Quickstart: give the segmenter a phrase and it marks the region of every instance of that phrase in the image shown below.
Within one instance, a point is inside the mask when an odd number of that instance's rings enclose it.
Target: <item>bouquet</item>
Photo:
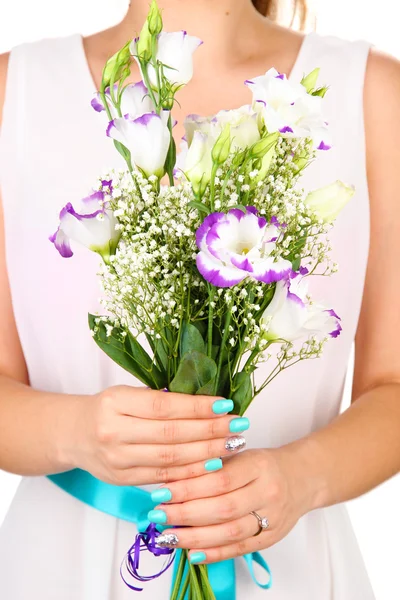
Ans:
[[[106,132],[127,164],[126,169],[112,171],[100,177],[91,194],[82,200],[80,208],[67,204],[60,213],[60,225],[51,240],[63,257],[72,257],[70,239],[79,242],[102,257],[100,280],[103,291],[104,316],[89,315],[90,330],[97,344],[108,356],[150,388],[192,394],[206,394],[234,400],[234,414],[243,415],[251,403],[279,373],[302,360],[320,357],[325,342],[341,333],[340,319],[334,311],[311,298],[306,288],[309,277],[334,273],[337,267],[329,258],[329,242],[326,236],[340,210],[355,192],[340,181],[306,195],[298,185],[299,176],[319,152],[330,149],[329,133],[322,111],[326,87],[317,87],[318,68],[295,84],[272,68],[266,74],[245,82],[253,96],[250,104],[208,117],[189,115],[185,122],[186,134],[177,158],[173,134],[174,122],[172,112],[179,90],[190,81],[193,71],[192,54],[202,42],[184,32],[164,33],[161,14],[154,0],[139,37],[129,42],[106,63],[100,89],[91,102],[94,109],[108,120]],[[187,552],[183,550],[171,599],[183,598],[188,589],[190,598],[209,600],[215,597],[204,565],[187,565]],[[126,83],[134,59],[143,77],[139,84]],[[258,366],[267,363],[267,375],[258,385],[254,376]]]

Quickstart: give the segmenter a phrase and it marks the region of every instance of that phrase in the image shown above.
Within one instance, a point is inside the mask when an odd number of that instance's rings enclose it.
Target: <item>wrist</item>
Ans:
[[[80,427],[82,420],[82,406],[87,398],[82,396],[65,395],[59,398],[60,401],[53,404],[53,409],[55,413],[53,420],[54,428],[55,467],[60,471],[70,470],[79,466],[77,458],[76,451],[79,446],[78,440]]]
[[[284,446],[286,453],[295,496],[301,498],[304,514],[311,511],[328,505],[328,483],[326,474],[327,470],[324,465],[323,453],[321,448],[319,442],[310,436],[302,438]]]

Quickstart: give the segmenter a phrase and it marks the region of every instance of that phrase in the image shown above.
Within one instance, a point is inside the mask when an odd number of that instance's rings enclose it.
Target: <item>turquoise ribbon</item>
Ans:
[[[147,513],[155,507],[149,492],[134,486],[117,486],[100,481],[89,473],[79,469],[75,469],[59,474],[49,475],[48,478],[59,487],[79,500],[96,509],[120,519],[135,523],[139,531],[143,532],[149,524]],[[208,571],[211,585],[217,600],[236,600],[235,579],[235,570],[234,559],[208,564]],[[272,581],[269,567],[259,552],[254,552],[244,556],[253,580],[258,586],[264,589],[270,589]],[[262,585],[257,579],[254,572],[254,562],[263,568],[269,575],[269,582]],[[179,556],[174,561],[173,581],[175,580]]]

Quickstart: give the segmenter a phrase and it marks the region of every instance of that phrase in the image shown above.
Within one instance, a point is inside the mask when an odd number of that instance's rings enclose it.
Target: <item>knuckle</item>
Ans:
[[[190,494],[189,485],[185,482],[180,482],[179,490],[178,490],[177,494],[179,497],[179,501],[181,502],[185,502],[189,500],[191,495]]]
[[[163,392],[154,392],[152,399],[152,410],[154,418],[165,418],[168,416],[170,407],[170,401],[167,394]]]
[[[176,464],[178,460],[178,452],[176,447],[172,445],[169,446],[161,447],[159,451],[159,461],[162,466],[168,467],[172,466]]]
[[[209,438],[213,439],[217,437],[219,432],[220,423],[218,419],[212,419],[212,420],[208,422],[207,429],[206,433]]]
[[[100,444],[107,445],[113,442],[115,437],[115,431],[111,428],[109,424],[106,420],[101,419],[96,423],[95,430],[95,436],[97,440]]]
[[[231,520],[237,516],[238,507],[236,501],[232,498],[227,497],[220,506],[219,514],[223,520]]]
[[[224,471],[223,468],[219,474],[218,473],[217,490],[217,494],[220,494],[231,490],[231,476],[228,471]]]
[[[178,435],[178,426],[176,422],[167,420],[163,422],[162,427],[162,436],[164,441],[169,442],[173,442],[177,439]]]
[[[242,525],[238,522],[231,522],[226,528],[226,539],[232,542],[232,541],[236,541],[242,537],[243,535],[243,529]]]
[[[155,477],[157,483],[167,483],[172,480],[171,479],[170,474],[170,470],[164,467],[160,467],[156,469]]]
[[[201,417],[203,412],[202,407],[202,402],[200,398],[198,397],[194,397],[192,406],[193,408],[193,414],[194,418],[199,418]]]
[[[248,550],[246,540],[242,540],[237,543],[237,554],[240,556],[246,554]]]
[[[213,440],[211,440],[206,443],[206,457],[209,458],[214,458],[216,455],[215,445]]]
[[[267,495],[270,502],[277,502],[280,500],[282,493],[281,487],[280,483],[276,480],[269,482],[267,489]]]
[[[175,521],[180,524],[180,525],[185,526],[190,524],[190,516],[187,510],[186,510],[183,506],[178,509],[177,510]]]

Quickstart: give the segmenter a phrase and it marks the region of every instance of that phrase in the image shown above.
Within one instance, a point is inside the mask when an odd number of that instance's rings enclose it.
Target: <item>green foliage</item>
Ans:
[[[185,354],[180,361],[176,374],[169,386],[169,391],[190,394],[197,394],[212,395],[214,387],[217,368],[216,362],[203,353],[196,351],[192,351]]]
[[[205,353],[205,343],[201,334],[195,326],[188,323],[183,323],[180,341],[180,356],[182,357],[186,354],[192,351],[196,351],[201,353]]]
[[[145,384],[153,389],[164,389],[167,385],[167,381],[165,375],[157,366],[133,335],[128,332],[125,336],[125,330],[117,327],[113,327],[111,332],[106,328],[107,323],[103,321],[98,321],[98,317],[90,314],[88,316],[90,329],[97,344],[111,359]]]
[[[231,398],[234,402],[234,408],[232,412],[239,415],[243,415],[253,399],[253,388],[250,374],[244,371],[240,371],[234,377],[232,383],[231,392],[232,390]]]

